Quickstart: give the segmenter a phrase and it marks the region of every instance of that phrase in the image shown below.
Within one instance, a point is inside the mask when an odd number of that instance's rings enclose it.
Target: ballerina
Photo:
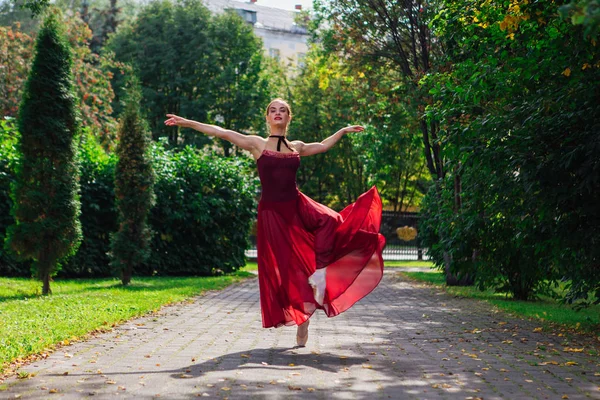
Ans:
[[[262,190],[258,208],[257,231],[257,255],[262,323],[264,328],[297,325],[296,345],[304,348],[308,339],[309,317],[319,308],[330,318],[346,310],[373,290],[381,280],[383,273],[382,251],[386,241],[379,232],[382,206],[377,189],[373,187],[339,213],[311,199],[298,190],[295,177],[302,157],[324,153],[337,143],[345,134],[364,131],[361,125],[347,126],[320,142],[308,143],[287,140],[287,130],[292,118],[291,107],[279,97],[268,105],[265,118],[270,131],[268,138],[255,135],[245,135],[213,125],[190,120],[169,113],[165,125],[190,128],[228,141],[251,153],[257,164]]]

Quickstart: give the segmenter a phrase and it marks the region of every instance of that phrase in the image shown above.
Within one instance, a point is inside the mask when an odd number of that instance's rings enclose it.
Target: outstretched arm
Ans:
[[[353,125],[341,129],[329,137],[320,142],[309,143],[305,143],[301,141],[293,141],[292,144],[301,156],[306,156],[313,155],[326,152],[342,138],[345,134],[353,132],[360,132],[364,130],[364,127],[357,125]]]
[[[215,125],[201,123],[196,121],[186,119],[173,114],[167,114],[168,119],[165,121],[165,125],[170,126],[177,126],[194,129],[207,135],[217,137],[226,140],[243,149],[254,153],[261,148],[261,143],[264,139],[255,135],[244,135],[232,130],[225,129]]]

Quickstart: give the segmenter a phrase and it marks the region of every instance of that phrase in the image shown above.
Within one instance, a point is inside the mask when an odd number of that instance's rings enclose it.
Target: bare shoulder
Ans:
[[[295,140],[290,142],[295,150],[299,153],[302,153],[302,150],[305,144],[303,141],[297,140]]]

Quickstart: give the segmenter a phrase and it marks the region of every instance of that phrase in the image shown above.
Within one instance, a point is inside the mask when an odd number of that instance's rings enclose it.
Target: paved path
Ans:
[[[22,370],[37,374],[33,378],[20,380],[12,378],[3,383],[9,388],[0,392],[0,398],[40,399],[117,398],[148,399],[189,399],[198,397],[244,399],[306,398],[311,399],[577,399],[600,398],[600,357],[591,355],[593,339],[570,340],[539,331],[535,322],[521,321],[496,312],[486,303],[450,297],[437,289],[403,281],[391,270],[375,291],[349,311],[331,320],[318,312],[312,320],[307,348],[294,348],[295,328],[261,329],[256,278],[217,292],[212,292],[190,303],[165,308],[157,315],[134,320],[96,338],[64,348]]]

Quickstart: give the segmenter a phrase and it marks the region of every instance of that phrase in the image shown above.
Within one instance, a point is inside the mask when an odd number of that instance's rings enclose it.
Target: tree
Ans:
[[[320,19],[327,19],[330,27],[321,33],[326,47],[345,55],[350,62],[377,65],[396,71],[399,78],[398,83],[408,100],[405,104],[413,120],[419,126],[427,168],[437,187],[437,195],[441,196],[440,184],[444,179],[447,172],[443,155],[439,121],[425,114],[425,109],[431,102],[431,96],[420,83],[421,79],[438,68],[435,61],[441,55],[441,49],[436,41],[432,41],[429,25],[430,18],[435,15],[436,3],[425,3],[421,0],[409,0],[401,2],[387,0],[378,2],[367,0],[336,0],[331,2],[317,1],[314,6]],[[448,284],[471,284],[471,279],[459,280],[449,272],[451,260],[446,252],[445,266]],[[454,174],[456,193],[454,197],[458,209],[460,202],[460,174]]]
[[[108,69],[112,68],[122,71],[127,69],[124,65],[117,63],[108,55],[99,56],[92,53],[88,46],[92,34],[87,25],[78,18],[71,17],[61,18],[73,53],[73,71],[82,125],[90,129],[93,135],[97,137],[106,149],[113,147],[116,131],[116,121],[111,115],[113,111],[111,105],[114,94],[110,81],[112,74]],[[0,28],[0,64],[6,67],[0,69],[0,104],[0,115],[9,116],[16,116],[27,76],[31,67],[31,60],[34,44],[34,39],[22,31],[18,23],[11,27]]]
[[[144,105],[149,125],[155,139],[162,136],[167,136],[171,145],[177,145],[179,141],[179,131],[164,126],[164,115],[169,112],[185,115],[189,118],[206,121],[214,97],[209,89],[210,83],[217,73],[218,65],[214,62],[215,44],[209,36],[211,17],[209,10],[200,2],[185,1],[175,4],[169,1],[154,1],[142,9],[137,19],[130,23],[121,25],[117,33],[107,42],[107,49],[114,52],[117,60],[131,64],[140,80]],[[116,75],[114,82],[117,92],[117,99],[121,95],[118,88],[122,87],[122,76]],[[209,140],[199,135],[199,140],[206,144]],[[120,111],[119,106],[115,104],[115,110]]]
[[[168,129],[163,123],[165,113],[175,113],[197,120],[214,122],[239,131],[248,131],[255,126],[256,109],[267,102],[267,84],[262,72],[263,56],[260,41],[249,26],[235,13],[229,12],[216,17],[199,1],[185,1],[174,3],[167,1],[153,1],[143,8],[135,22],[121,24],[116,34],[108,41],[107,48],[115,53],[117,60],[131,64],[140,78],[146,114],[154,139],[166,136],[172,146],[188,143],[203,145],[209,143],[210,139],[202,135],[180,137],[178,130]],[[116,88],[121,87],[120,76],[116,74],[114,82]],[[229,155],[231,149],[228,144],[223,144],[224,152]]]
[[[558,5],[552,2],[519,3],[515,1],[505,4],[484,2],[476,5],[459,0],[446,3],[433,25],[438,43],[446,49],[446,68],[421,80],[434,98],[425,112],[441,124],[448,162],[449,178],[459,173],[462,182],[461,201],[456,209],[452,194],[456,192],[451,178],[441,182],[442,195],[437,201],[427,200],[425,221],[435,233],[428,244],[448,249],[454,260],[467,260],[452,264],[454,270],[477,273],[478,286],[511,292],[517,299],[531,299],[541,289],[560,279],[571,282],[567,301],[586,302],[591,293],[600,300],[597,240],[599,177],[598,146],[599,95],[597,87],[600,71],[599,55],[595,40],[587,35],[585,27],[574,26],[558,17]],[[433,256],[440,263],[442,255]],[[471,254],[477,254],[477,260],[472,260]]]
[[[220,15],[214,16],[211,24],[210,36],[214,42],[218,40],[219,44],[215,49],[214,62],[218,69],[216,75],[210,82],[209,89],[214,97],[214,101],[210,109],[211,120],[226,128],[241,132],[248,131],[253,127],[257,112],[269,101],[268,81],[261,71],[264,67],[263,49],[261,40],[254,34],[251,26],[243,21],[239,15],[233,11],[228,11]],[[230,156],[233,146],[230,142],[221,140],[221,145],[226,156]]]
[[[20,151],[22,155],[16,170],[16,180],[12,189],[14,224],[8,230],[8,246],[23,258],[33,259],[39,277],[43,282],[43,294],[51,294],[50,279],[57,267],[57,263],[71,255],[77,250],[81,239],[81,227],[78,219],[80,211],[76,141],[78,130],[76,104],[72,80],[72,58],[58,14],[49,13],[36,41],[36,53],[24,93],[19,115],[19,130],[21,134]]]
[[[111,239],[111,250],[112,266],[120,272],[123,285],[129,284],[134,270],[145,262],[150,253],[149,244],[151,237],[151,231],[148,225],[148,214],[155,201],[154,190],[155,177],[150,156],[151,136],[140,109],[141,99],[139,84],[136,79],[132,79],[128,87],[128,91],[120,124],[117,151],[118,160],[115,173],[115,189],[116,205],[118,209],[118,230]]]

